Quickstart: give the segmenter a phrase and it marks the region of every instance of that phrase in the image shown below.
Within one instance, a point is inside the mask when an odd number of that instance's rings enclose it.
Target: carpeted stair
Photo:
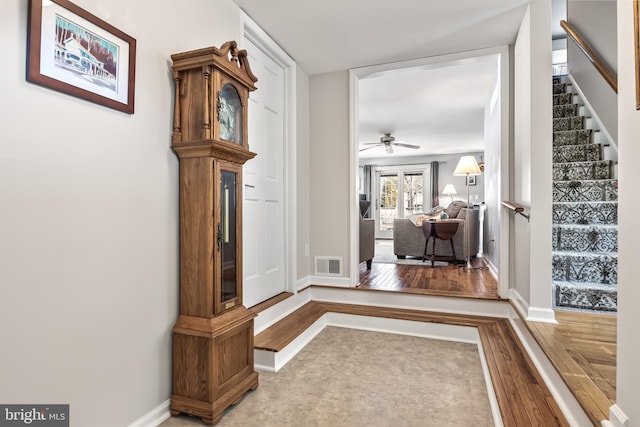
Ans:
[[[613,178],[613,162],[603,159],[603,146],[595,141],[596,132],[588,128],[588,118],[581,114],[581,107],[576,103],[577,95],[571,93],[570,85],[555,77],[553,88],[553,240],[552,257],[554,289],[554,308],[602,312],[616,312],[617,305],[617,180]]]

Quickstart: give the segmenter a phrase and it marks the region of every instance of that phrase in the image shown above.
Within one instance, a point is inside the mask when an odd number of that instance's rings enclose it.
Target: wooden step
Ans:
[[[277,322],[254,337],[254,349],[277,352],[281,351],[328,311],[320,305],[314,302],[309,302],[283,319]]]
[[[288,298],[293,296],[294,294],[290,292],[283,292],[279,294],[249,308],[251,310],[257,314],[275,305]]]

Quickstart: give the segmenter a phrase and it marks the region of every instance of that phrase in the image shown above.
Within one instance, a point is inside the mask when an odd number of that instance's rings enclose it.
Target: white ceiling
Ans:
[[[497,54],[479,58],[451,63],[415,67],[377,73],[360,80],[359,89],[359,134],[361,143],[377,142],[384,133],[391,133],[395,138],[420,147],[415,149],[394,146],[394,153],[389,155],[381,145],[360,152],[360,158],[419,156],[483,151],[484,109],[497,76]]]
[[[512,44],[529,0],[314,0],[233,0],[310,75],[428,57],[437,55]],[[406,69],[374,75],[360,81],[360,142],[376,142],[384,132],[391,132],[397,138],[422,147],[419,151],[397,148],[391,156],[482,151],[483,125],[483,111],[497,67],[495,60],[481,59],[443,66]],[[362,152],[362,157],[377,157],[387,155],[382,147]]]

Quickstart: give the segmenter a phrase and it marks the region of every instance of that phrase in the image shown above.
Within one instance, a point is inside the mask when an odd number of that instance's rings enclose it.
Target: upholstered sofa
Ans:
[[[456,259],[461,261],[467,258],[468,254],[474,256],[478,253],[479,209],[467,209],[465,202],[455,201],[444,210],[449,217],[448,221],[455,221],[459,223],[458,229],[452,240],[454,245]],[[415,217],[394,220],[393,232],[394,254],[400,259],[408,257],[422,257],[424,252],[426,239],[423,233],[420,218],[416,221]],[[451,243],[447,241],[436,239],[435,254],[452,256]],[[469,229],[470,237],[469,252],[465,240],[465,228]],[[432,242],[429,242],[428,253],[432,250]]]

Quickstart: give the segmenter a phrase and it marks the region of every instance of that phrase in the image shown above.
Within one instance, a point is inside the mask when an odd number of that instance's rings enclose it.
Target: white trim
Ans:
[[[610,420],[602,423],[603,426],[618,427],[627,427],[629,419],[628,417],[617,404],[613,404],[610,408],[609,412]]]
[[[351,288],[357,286],[359,282],[359,212],[357,188],[357,181],[359,173],[358,168],[359,128],[358,124],[359,118],[359,111],[358,98],[359,96],[358,87],[359,75],[353,70],[349,70],[349,108],[350,116],[349,125],[350,139],[349,162],[351,166],[349,170],[349,190],[348,194],[349,200],[349,250],[350,260],[348,268]]]
[[[415,294],[407,294],[392,292],[343,289],[336,287],[311,287],[311,300],[316,301],[332,302],[370,306],[418,310],[456,314],[461,314],[508,318],[510,311],[510,304],[505,301],[486,300],[463,298],[430,296]]]
[[[536,307],[530,307],[529,303],[528,303],[516,289],[511,288],[509,291],[509,296],[521,318],[525,319],[528,321],[540,322],[557,324],[558,323],[555,319],[555,313],[552,309]]]
[[[262,350],[254,350],[254,368],[260,370],[272,372],[277,372],[297,354],[317,335],[327,326],[326,315],[323,315],[310,326],[301,334],[298,336],[282,350],[277,352]]]
[[[490,405],[493,418],[494,422],[494,427],[502,427],[504,426],[502,417],[501,413],[493,385],[488,365],[482,343],[480,339],[478,339],[477,345],[486,386]]]
[[[528,354],[566,419],[570,426],[580,427],[585,426],[592,425],[590,420],[547,357],[528,330],[524,323],[514,310],[509,320],[515,331],[527,354]]]
[[[285,138],[283,159],[284,175],[284,204],[283,213],[284,241],[285,291],[297,292],[296,285],[297,269],[296,260],[298,255],[297,250],[297,217],[296,213],[297,201],[297,191],[296,134],[297,112],[296,99],[296,80],[297,66],[295,61],[265,32],[241,9],[240,13],[241,31],[241,45],[246,37],[263,52],[282,67],[284,71],[284,100],[285,104],[284,113],[284,138]]]
[[[580,98],[581,103],[582,102],[589,112],[589,114],[596,124],[599,130],[607,141],[600,141],[602,144],[607,142],[611,144],[611,148],[615,151],[617,159],[617,142],[611,136],[591,105],[581,89],[574,79],[571,74],[567,75],[567,76],[571,84],[575,89]]]
[[[510,134],[510,78],[509,63],[510,59],[508,46],[495,47],[441,55],[400,62],[390,63],[358,68],[349,70],[350,147],[349,152],[350,165],[349,180],[350,250],[349,270],[351,286],[356,286],[359,280],[358,258],[358,209],[357,190],[359,137],[358,130],[358,80],[371,74],[379,72],[412,67],[430,65],[437,67],[440,63],[469,60],[478,57],[495,55],[499,58],[500,82],[501,134],[500,168],[500,188],[501,200],[510,200],[510,194]],[[501,211],[500,206],[495,206],[499,211],[500,237],[496,243],[500,245],[499,275],[499,293],[502,298],[507,298],[509,286],[509,225]]]
[[[310,301],[311,290],[301,291],[273,306],[258,313],[257,317],[254,320],[254,335],[258,334],[280,320],[284,318]]]
[[[529,307],[528,314],[526,318],[527,321],[540,322],[556,324],[559,323],[555,319],[555,314],[554,310],[549,308],[535,307]]]
[[[300,290],[304,289],[311,285],[311,276],[305,276],[305,277],[298,279],[295,284],[296,288],[296,292],[300,292]]]
[[[155,427],[170,418],[170,399],[168,399],[135,421],[128,425],[128,427]]]
[[[511,200],[510,186],[512,181],[511,176],[511,143],[510,128],[511,120],[510,115],[513,109],[511,102],[511,83],[509,46],[505,46],[495,49],[499,57],[501,125],[500,174],[499,184],[500,200]],[[508,298],[510,279],[510,220],[509,215],[500,205],[493,208],[498,210],[499,238],[495,244],[499,245],[500,253],[498,262],[499,268],[497,272],[499,294],[501,298]]]
[[[351,281],[349,277],[343,277],[321,276],[310,276],[308,281],[314,285],[327,286],[345,288],[352,287]]]

